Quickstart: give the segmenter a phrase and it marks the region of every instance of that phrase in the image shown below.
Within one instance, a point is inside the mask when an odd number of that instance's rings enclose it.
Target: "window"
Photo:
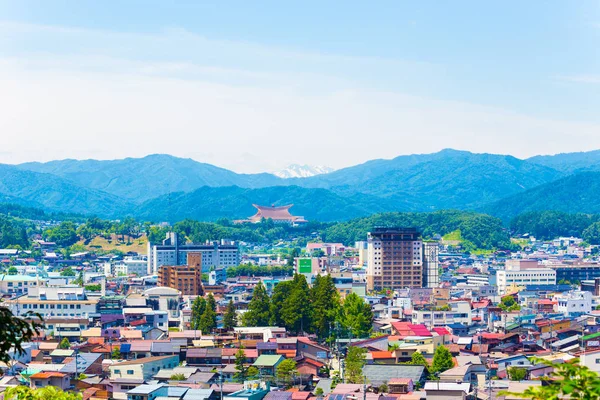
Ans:
[[[133,375],[134,373],[134,371],[132,370],[127,370],[127,374],[129,375]]]
[[[121,371],[119,369],[115,369],[114,372],[116,374],[121,374]]]

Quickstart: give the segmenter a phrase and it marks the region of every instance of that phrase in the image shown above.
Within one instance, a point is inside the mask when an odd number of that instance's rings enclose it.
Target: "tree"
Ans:
[[[235,307],[232,299],[230,299],[226,310],[223,316],[223,328],[226,330],[231,330],[235,327],[237,326],[237,315]]]
[[[260,374],[260,372],[258,368],[253,366],[249,366],[246,371],[246,375],[248,380],[255,380],[259,378]]]
[[[311,296],[313,312],[312,324],[315,332],[320,339],[328,338],[331,334],[331,327],[334,323],[337,316],[340,310],[340,301],[339,294],[331,276],[328,274],[323,276],[317,275],[311,291]]]
[[[72,269],[73,268],[69,266],[65,268],[60,272],[60,276],[70,277],[75,276],[76,276],[76,272]]]
[[[525,379],[527,375],[527,371],[525,368],[513,367],[509,367],[507,371],[508,373],[509,379],[512,381],[521,381]]]
[[[191,329],[195,330],[200,329],[200,324],[201,318],[206,308],[206,300],[201,296],[197,296],[192,304],[192,310],[191,317],[190,321]]]
[[[591,400],[600,398],[600,376],[595,372],[586,367],[573,362],[555,363],[543,359],[533,358],[532,361],[553,367],[553,371],[549,377],[542,378],[544,385],[530,387],[521,393],[500,392],[501,397],[510,394],[520,398],[535,400],[552,400],[566,398],[570,399]]]
[[[310,291],[305,275],[297,274],[293,277],[291,291],[288,297],[284,300],[281,312],[281,318],[284,323],[284,326],[289,330],[296,333],[302,333],[310,328],[311,309],[310,296]]]
[[[373,317],[370,305],[366,303],[356,293],[350,293],[344,300],[339,318],[341,326],[353,337],[363,338],[364,337],[369,337],[372,327],[372,323]]]
[[[16,386],[6,389],[4,397],[5,400],[82,400],[82,394],[73,392],[66,392],[53,386],[48,386],[37,389],[33,389],[27,386]]]
[[[596,245],[600,244],[600,222],[594,222],[594,223],[588,226],[582,233],[583,239],[587,242]]]
[[[214,312],[216,312],[217,308],[216,302],[214,297],[212,293],[209,293],[206,300],[207,304],[208,307]]]
[[[55,242],[58,246],[65,247],[70,246],[75,243],[79,240],[79,236],[77,235],[75,225],[71,221],[61,222],[58,226],[48,229],[43,232],[43,236],[47,241]]]
[[[18,269],[16,267],[12,266],[8,269],[8,275],[17,275],[18,273]]]
[[[505,311],[516,311],[520,310],[520,306],[515,300],[513,296],[508,295],[501,298],[501,302],[499,305],[500,308]]]
[[[286,326],[281,316],[284,303],[286,299],[290,297],[293,287],[293,281],[280,281],[274,288],[271,296],[270,311],[270,319],[269,324],[273,326]]]
[[[259,282],[254,289],[252,298],[248,305],[248,310],[243,314],[242,318],[244,326],[268,326],[270,318],[270,300],[265,287],[262,282]]]
[[[448,349],[444,345],[437,347],[434,353],[433,361],[432,363],[431,372],[436,373],[440,373],[454,367],[454,364],[452,356]]]
[[[347,355],[345,361],[345,367],[344,371],[345,375],[345,378],[348,383],[363,383],[363,379],[364,380],[362,371],[364,366],[366,362],[366,356],[367,350],[364,348],[354,346],[350,346],[347,351]]]
[[[419,351],[415,351],[411,357],[411,361],[407,364],[414,365],[421,365],[425,367],[425,371],[429,374],[429,365],[427,361],[423,355]]]
[[[41,320],[41,315],[28,313],[23,317],[13,315],[9,308],[5,307],[0,307],[0,361],[8,363],[13,359],[9,353],[12,348],[19,355],[24,354],[23,343],[31,342],[40,330],[42,325],[31,317],[36,317]]]
[[[175,381],[184,381],[186,379],[184,374],[182,373],[178,373],[171,375],[170,380]]]
[[[118,347],[114,347],[116,348],[113,348],[111,353],[111,357],[113,360],[117,360],[121,359],[121,355],[120,348]]]
[[[209,333],[216,329],[217,325],[217,316],[214,310],[207,304],[203,313],[200,319],[199,328],[203,334]]]
[[[315,396],[318,397],[323,397],[324,393],[324,392],[323,388],[319,387],[317,387],[314,393]]]
[[[59,348],[62,349],[70,349],[71,346],[69,340],[67,338],[63,338],[59,344]]]
[[[72,283],[76,285],[83,286],[84,280],[83,271],[81,271],[76,279],[74,279]]]
[[[276,371],[276,378],[286,384],[286,386],[289,386],[292,376],[297,373],[296,366],[297,368],[296,361],[292,359],[285,359],[277,366]]]
[[[236,382],[243,383],[247,375],[246,365],[246,356],[243,348],[241,346],[240,349],[236,352],[235,357],[235,368],[237,372],[234,374],[233,378]]]
[[[387,393],[388,391],[388,386],[385,382],[378,387],[378,392],[381,393]]]

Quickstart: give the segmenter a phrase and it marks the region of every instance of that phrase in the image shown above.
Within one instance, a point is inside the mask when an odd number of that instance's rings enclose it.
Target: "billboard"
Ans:
[[[299,258],[298,261],[298,273],[304,273],[308,274],[312,273],[312,259],[310,258]]]

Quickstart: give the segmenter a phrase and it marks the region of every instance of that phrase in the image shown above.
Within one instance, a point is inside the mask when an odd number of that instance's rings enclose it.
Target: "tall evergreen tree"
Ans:
[[[284,300],[282,309],[281,310],[281,318],[287,329],[295,333],[310,332],[311,328],[310,324],[311,320],[311,314],[310,291],[305,276],[297,273],[292,280],[292,288],[289,296]]]
[[[275,287],[272,294],[271,299],[271,310],[270,325],[275,326],[286,326],[282,319],[281,314],[285,300],[290,296],[293,286],[293,281],[280,281]]]
[[[229,302],[226,310],[223,317],[223,328],[226,330],[231,330],[235,327],[237,326],[237,315],[233,300],[230,300]]]
[[[311,291],[311,296],[313,311],[313,316],[312,320],[313,328],[318,337],[322,339],[328,338],[331,334],[331,328],[340,310],[340,303],[339,294],[336,289],[334,282],[330,275],[317,275]]]
[[[212,311],[216,313],[217,307],[215,299],[212,293],[209,293],[206,300],[207,306],[209,306],[212,310]]]
[[[373,317],[371,306],[355,293],[350,293],[343,302],[341,312],[339,316],[341,325],[349,336],[362,338],[367,337],[371,334]]]
[[[270,319],[270,300],[265,287],[262,282],[259,282],[254,289],[252,298],[248,306],[248,310],[244,313],[242,318],[244,326],[268,326]]]
[[[360,383],[364,383],[363,368],[366,363],[366,357],[367,349],[361,347],[353,346],[349,346],[347,351],[347,355],[345,361],[345,373],[344,375],[346,382],[356,384]]]
[[[212,332],[217,326],[217,316],[215,312],[209,305],[207,305],[200,319],[199,328],[202,332],[204,334]]]
[[[206,308],[206,300],[201,296],[197,296],[192,305],[191,322],[191,329],[195,330],[200,328],[200,324],[201,318]]]
[[[247,360],[245,354],[243,347],[239,347],[241,348],[236,352],[235,357],[235,366],[236,372],[233,377],[236,382],[243,383],[246,377],[247,370],[245,365]]]

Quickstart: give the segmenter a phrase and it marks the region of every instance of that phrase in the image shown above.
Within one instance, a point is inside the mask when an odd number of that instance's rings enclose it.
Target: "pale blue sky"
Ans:
[[[7,141],[0,153],[0,163],[63,158],[117,158],[163,152],[196,159],[244,172],[278,169],[290,163],[324,164],[338,168],[374,158],[390,158],[400,154],[430,152],[449,147],[482,152],[509,153],[523,158],[535,154],[600,149],[600,1],[459,1],[298,2],[102,1],[0,1],[0,107],[0,128]]]

